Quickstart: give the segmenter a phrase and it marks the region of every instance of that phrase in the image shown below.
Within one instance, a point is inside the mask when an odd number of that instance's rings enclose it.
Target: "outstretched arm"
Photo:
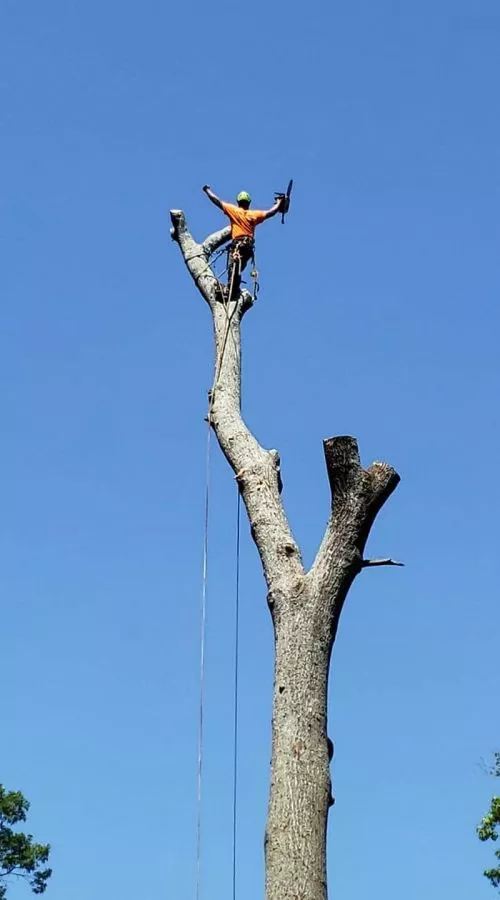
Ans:
[[[210,186],[207,184],[203,186],[203,190],[206,194],[213,204],[222,209],[222,202],[218,196],[211,190]]]
[[[277,214],[282,209],[283,198],[278,198],[270,209],[266,211],[265,215],[265,219],[271,218]]]

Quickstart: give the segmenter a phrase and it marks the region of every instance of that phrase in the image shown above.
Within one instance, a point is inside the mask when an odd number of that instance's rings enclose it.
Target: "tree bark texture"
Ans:
[[[243,290],[234,301],[225,304],[209,262],[211,254],[229,239],[228,227],[197,244],[190,234],[183,211],[171,210],[171,237],[177,242],[189,272],[212,312],[215,340],[215,378],[209,397],[209,419],[222,451],[233,470],[248,515],[252,536],[260,556],[268,590],[267,599],[273,622],[275,639],[275,666],[273,702],[271,784],[265,842],[266,900],[327,900],[326,835],[329,808],[333,802],[330,773],[333,746],[327,736],[327,697],[330,657],[345,597],[355,577],[368,565],[399,565],[390,559],[372,561],[363,559],[365,545],[376,515],[399,482],[399,475],[387,463],[375,462],[365,470],[361,465],[356,439],[345,435],[324,440],[325,461],[331,490],[331,513],[323,539],[311,569],[306,571],[285,514],[282,500],[279,452],[261,447],[241,416],[241,320],[253,304],[249,293]]]

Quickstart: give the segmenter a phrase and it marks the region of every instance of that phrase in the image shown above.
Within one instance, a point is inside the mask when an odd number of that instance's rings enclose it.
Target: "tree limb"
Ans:
[[[346,593],[354,577],[362,569],[364,548],[372,525],[378,512],[399,483],[400,477],[392,467],[382,462],[374,462],[366,471],[361,465],[357,441],[351,436],[330,437],[324,441],[324,452],[331,493],[331,514],[323,540],[309,575],[321,596],[334,597],[339,613]],[[344,581],[343,589],[338,585]]]
[[[200,292],[211,308],[214,326],[216,358],[215,363],[216,378],[210,394],[209,418],[223,453],[234,471],[250,522],[251,532],[261,558],[267,584],[271,593],[282,592],[289,596],[300,591],[304,571],[299,550],[287,521],[280,496],[281,482],[278,453],[263,448],[249,430],[241,415],[241,319],[253,303],[248,291],[241,291],[235,301],[224,303],[217,299],[217,280],[206,261],[204,246],[212,249],[225,239],[223,231],[208,237],[202,246],[197,244],[188,230],[184,213],[179,210],[171,210],[171,216],[175,240],[179,245],[184,261]]]
[[[202,249],[207,259],[218,249],[226,243],[228,242],[231,236],[231,230],[230,226],[228,226],[208,236],[202,243]]]
[[[218,287],[218,280],[208,264],[208,257],[202,246],[195,241],[187,227],[184,213],[180,210],[171,210],[170,214],[172,223],[172,237],[178,244],[187,267],[198,289],[206,301],[211,307],[215,302],[216,294]]]

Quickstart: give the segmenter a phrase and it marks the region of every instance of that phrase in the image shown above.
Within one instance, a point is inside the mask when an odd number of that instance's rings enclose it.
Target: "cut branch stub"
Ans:
[[[365,515],[364,525],[361,532],[362,548],[366,543],[367,539],[372,526],[379,512],[387,500],[396,488],[400,481],[400,476],[393,467],[383,462],[378,461],[371,464],[364,474],[369,478],[370,486],[369,499]]]
[[[333,621],[335,629],[345,596],[353,578],[361,571],[365,544],[377,513],[399,482],[399,476],[392,467],[382,462],[373,463],[366,471],[361,465],[357,441],[352,436],[336,436],[323,441],[326,465],[331,491],[331,513],[324,537],[310,573],[317,594],[334,598],[335,615]]]
[[[332,508],[335,516],[341,506],[349,505],[353,514],[355,506],[358,510],[359,550],[363,548],[376,516],[390,495],[394,491],[400,480],[398,473],[390,466],[383,462],[375,462],[365,470],[361,465],[357,440],[350,436],[339,436],[327,439],[323,442],[326,465],[332,496]]]
[[[325,439],[323,443],[327,470],[332,496],[332,504],[335,498],[345,498],[362,477],[363,471],[361,467],[358,445],[356,439],[350,436],[339,436]]]
[[[179,236],[182,231],[186,231],[186,222],[184,212],[181,210],[175,210],[170,210],[170,215],[172,223],[171,236],[175,241],[179,242]]]

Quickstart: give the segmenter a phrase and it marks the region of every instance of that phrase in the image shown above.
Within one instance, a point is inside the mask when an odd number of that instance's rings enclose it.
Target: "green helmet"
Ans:
[[[237,196],[237,202],[244,201],[248,202],[250,205],[251,201],[251,197],[249,193],[245,191],[241,191]]]

